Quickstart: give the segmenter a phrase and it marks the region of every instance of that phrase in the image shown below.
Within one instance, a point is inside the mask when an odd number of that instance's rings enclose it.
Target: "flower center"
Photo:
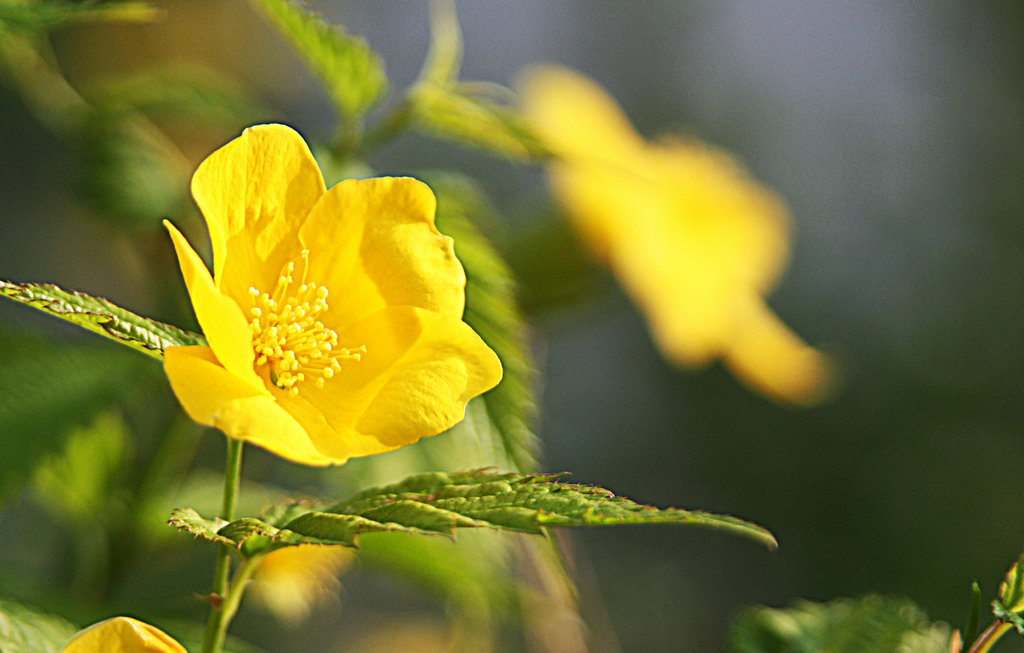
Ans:
[[[255,304],[250,310],[251,320],[249,324],[257,367],[268,366],[271,383],[295,397],[299,392],[299,384],[311,378],[320,388],[340,370],[340,360],[360,360],[366,346],[355,348],[339,347],[337,333],[326,327],[318,318],[328,307],[327,301],[328,289],[305,280],[308,264],[308,249],[300,253],[301,277],[296,286],[293,274],[296,270],[295,261],[288,262],[283,269],[272,292],[262,293],[254,287],[248,288]]]

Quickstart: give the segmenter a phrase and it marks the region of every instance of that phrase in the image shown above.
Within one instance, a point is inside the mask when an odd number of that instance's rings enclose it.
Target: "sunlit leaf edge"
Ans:
[[[169,346],[202,345],[206,344],[202,336],[165,323],[140,316],[103,299],[77,291],[69,291],[52,284],[40,283],[16,283],[0,280],[0,295],[58,317],[159,359],[163,356],[164,349]]]

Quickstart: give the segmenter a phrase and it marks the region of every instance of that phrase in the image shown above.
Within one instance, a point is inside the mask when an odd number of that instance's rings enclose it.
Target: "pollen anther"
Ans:
[[[267,367],[271,382],[293,397],[299,394],[299,385],[308,379],[315,380],[316,387],[321,387],[341,370],[340,360],[358,361],[366,350],[364,346],[353,348],[339,347],[337,334],[322,323],[318,317],[327,310],[328,289],[306,280],[308,265],[308,251],[303,249],[298,260],[301,267],[301,274],[295,287],[296,261],[290,261],[284,267],[272,292],[261,292],[253,286],[248,289],[255,305],[248,310],[251,318],[249,325],[258,368]]]

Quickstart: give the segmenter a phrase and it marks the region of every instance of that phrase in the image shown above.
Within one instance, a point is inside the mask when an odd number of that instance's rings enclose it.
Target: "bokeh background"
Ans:
[[[768,301],[787,325],[840,360],[845,375],[838,395],[826,405],[804,410],[780,406],[750,392],[717,365],[694,373],[672,369],[653,348],[643,320],[608,275],[589,262],[552,207],[541,171],[420,136],[398,139],[370,163],[383,174],[446,166],[472,174],[489,194],[501,218],[493,237],[520,276],[539,374],[544,470],[571,470],[576,481],[599,483],[642,502],[727,512],[767,525],[781,542],[774,554],[740,538],[688,529],[632,527],[575,532],[570,539],[587,614],[609,651],[708,651],[722,648],[730,619],[746,604],[785,605],[798,597],[820,600],[876,592],[909,596],[935,619],[964,624],[971,580],[979,580],[986,602],[1024,544],[1024,346],[1024,5],[1016,1],[922,3],[654,1],[639,3],[481,1],[457,5],[465,39],[464,78],[511,84],[526,65],[551,60],[586,72],[615,94],[642,134],[691,133],[731,151],[788,201],[797,222],[790,267]],[[164,262],[167,293],[184,295],[168,246],[144,242],[91,217],[75,192],[83,161],[34,119],[10,87],[0,90],[0,278],[52,282],[104,296],[144,314],[158,305],[138,270]],[[174,1],[156,23],[125,26],[82,25],[54,33],[54,49],[71,83],[84,85],[106,73],[159,62],[209,65],[259,101],[258,119],[286,121],[313,138],[328,135],[333,119],[326,96],[281,38],[246,3]],[[414,80],[430,39],[427,4],[319,1],[308,5],[366,39],[383,56],[394,89]],[[327,629],[341,642],[391,607],[429,613],[439,608],[400,584],[358,570],[343,577],[344,595],[316,612],[308,630]],[[192,165],[245,125],[178,134]],[[0,320],[70,339],[76,334],[5,303]],[[10,537],[0,562],[35,564],[48,548]],[[998,651],[1024,651],[1024,640],[1008,638]],[[239,629],[258,624],[259,614],[241,615]],[[159,317],[188,323],[188,311]],[[11,525],[21,507],[0,514]]]

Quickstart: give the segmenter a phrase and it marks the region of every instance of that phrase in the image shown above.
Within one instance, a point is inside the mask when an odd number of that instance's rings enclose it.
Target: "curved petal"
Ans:
[[[345,180],[331,188],[315,206],[300,231],[300,240],[311,253],[307,278],[329,289],[328,310],[321,320],[336,330],[351,322],[390,305],[410,305],[461,319],[463,313],[465,276],[461,265],[455,256],[451,239],[440,234],[434,226],[436,201],[431,190],[422,182],[409,178],[374,178],[363,180]]]
[[[223,295],[216,287],[205,265],[182,234],[166,219],[164,225],[171,235],[182,273],[198,321],[206,338],[221,364],[237,376],[251,383],[259,382],[253,367],[255,357],[251,343],[252,339],[246,319],[239,305],[231,298]]]
[[[759,297],[749,303],[737,332],[725,354],[725,362],[732,371],[747,383],[765,394],[780,400],[799,405],[814,405],[826,399],[834,388],[836,375],[833,364],[829,358],[804,343],[778,319]]]
[[[95,653],[99,651],[106,653],[188,653],[184,647],[158,628],[128,617],[116,617],[95,624],[78,633],[66,644],[60,653]]]
[[[325,455],[339,459],[389,451],[443,431],[463,419],[467,401],[497,385],[501,377],[501,365],[496,355],[466,323],[453,318],[413,307],[403,306],[384,309],[348,327],[338,338],[348,344],[365,344],[366,352],[360,361],[343,363],[341,371],[322,388],[303,388],[295,399],[275,391],[280,403],[307,429],[316,447]]]
[[[191,187],[193,195],[208,225],[213,249],[214,275],[218,288],[243,303],[250,285],[265,291],[272,289],[282,265],[297,254],[296,232],[325,189],[323,177],[305,141],[291,127],[272,124],[251,127],[203,161],[193,176]]]
[[[190,417],[198,423],[218,428],[228,436],[255,444],[289,460],[310,465],[325,465],[333,461],[317,452],[302,426],[278,404],[263,384],[253,385],[232,374],[218,363],[209,347],[188,347],[168,347],[165,352],[164,367],[176,396]]]

